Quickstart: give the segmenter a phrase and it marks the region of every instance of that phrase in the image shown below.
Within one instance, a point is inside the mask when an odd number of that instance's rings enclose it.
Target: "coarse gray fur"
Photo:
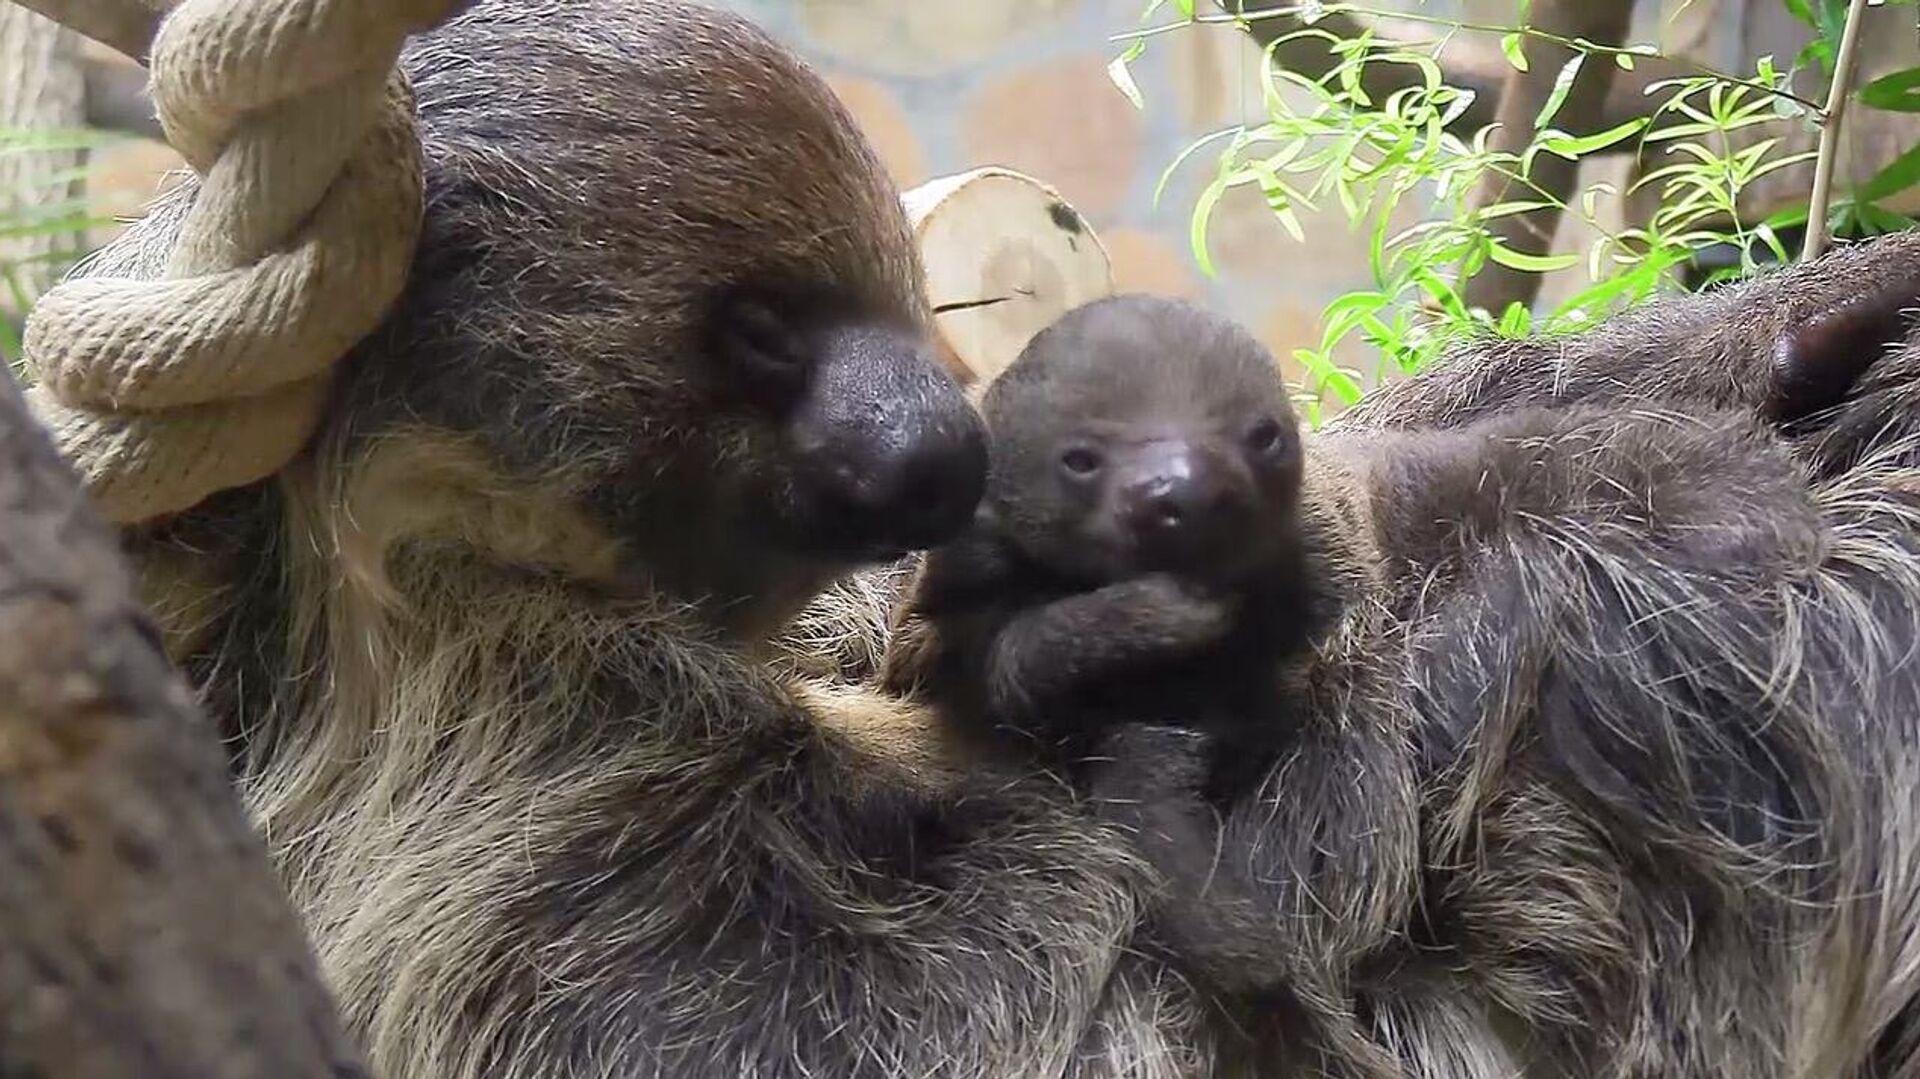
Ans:
[[[1152,874],[1044,777],[975,773],[924,713],[851,684],[808,681],[793,672],[870,667],[885,574],[828,593],[802,616],[818,643],[776,639],[780,626],[850,567],[767,527],[795,483],[775,429],[711,394],[699,326],[715,294],[766,276],[820,289],[900,335],[925,321],[897,196],[823,85],[738,19],[653,0],[491,0],[409,50],[430,169],[426,231],[410,292],[341,378],[335,420],[287,475],[133,540],[177,649],[233,743],[239,779],[376,1071],[400,1079],[562,1076],[1164,1076],[1213,1074],[1242,1031],[1132,942]],[[1915,1076],[1915,866],[1913,676],[1897,674],[1915,624],[1906,381],[1861,402],[1898,399],[1891,426],[1844,444],[1802,442],[1822,555],[1740,601],[1736,619],[1661,601],[1671,579],[1633,550],[1594,549],[1578,491],[1560,492],[1557,528],[1505,513],[1497,497],[1450,505],[1493,517],[1448,578],[1380,558],[1356,484],[1328,487],[1347,622],[1304,677],[1327,730],[1416,738],[1437,793],[1425,810],[1460,854],[1457,953],[1391,982],[1368,1018],[1418,1075],[1494,1075],[1527,1030],[1575,1073]],[[1359,409],[1339,430],[1446,425],[1524,401],[1628,396],[1768,411],[1771,349],[1798,320],[1920,264],[1902,237],[1720,295],[1662,303],[1579,340],[1484,349]],[[1732,737],[1688,694],[1753,694],[1770,679],[1789,688],[1774,745],[1811,749],[1787,763],[1821,817],[1827,862],[1768,879],[1785,898],[1716,894],[1717,911],[1758,910],[1753,930],[1687,921],[1670,888],[1620,903],[1623,861],[1599,841],[1631,837],[1680,866],[1672,880],[1748,881],[1766,865],[1744,831],[1718,836],[1681,778]],[[1634,832],[1609,788],[1519,751],[1540,713],[1539,663],[1580,671],[1625,689],[1584,751],[1602,757],[1660,725],[1691,735],[1657,765]],[[1346,888],[1311,924],[1303,945],[1345,958],[1394,933],[1413,884]],[[1278,781],[1254,813],[1273,865],[1300,867],[1315,848],[1312,810],[1337,825],[1337,804]],[[1658,610],[1683,643],[1639,657],[1595,650],[1566,620],[1607,600],[1627,640]],[[92,269],[152,273],[190,185]],[[1418,857],[1350,845],[1338,880],[1409,880]],[[902,408],[930,407],[929,365],[904,361],[881,372]],[[1416,784],[1389,775],[1379,812],[1402,813]],[[848,647],[823,630],[848,617]]]
[[[839,510],[819,512],[793,459],[852,429],[883,441],[899,423],[950,421],[963,398],[923,345],[928,313],[899,196],[846,113],[814,74],[739,17],[667,0],[485,0],[407,50],[429,168],[425,232],[407,294],[342,376],[333,418],[309,454],[266,488],[232,493],[136,542],[173,641],[233,745],[239,778],[374,1070],[391,1078],[1204,1075],[1208,1054],[1196,999],[1174,975],[1128,955],[1147,870],[1045,777],[972,777],[912,708],[819,673],[861,668],[860,634],[773,639],[803,605],[868,557]],[[92,270],[147,273],[190,185]],[[828,367],[794,375],[814,346],[838,350],[862,379],[835,387]],[[794,418],[817,406],[826,441],[801,444]],[[857,581],[835,588],[842,612],[863,599]],[[715,311],[755,287],[773,299]],[[928,481],[964,498],[964,473]]]
[[[1920,1075],[1920,553],[1920,344],[1910,321],[1920,294],[1920,236],[1906,234],[1708,295],[1663,300],[1580,338],[1472,346],[1438,369],[1373,396],[1315,440],[1307,499],[1360,500],[1357,561],[1377,577],[1348,612],[1354,631],[1323,646],[1297,679],[1315,699],[1321,731],[1223,823],[1215,852],[1223,881],[1257,882],[1245,922],[1248,964],[1280,966],[1306,955],[1354,978],[1353,1008],[1404,1073],[1418,1076],[1909,1077]],[[1371,1046],[1318,1048],[1302,1067],[1338,1075],[1381,1074]],[[1271,1022],[1266,1060],[1298,1052],[1283,1011],[1253,1009]],[[1418,846],[1391,842],[1382,818],[1419,827]]]

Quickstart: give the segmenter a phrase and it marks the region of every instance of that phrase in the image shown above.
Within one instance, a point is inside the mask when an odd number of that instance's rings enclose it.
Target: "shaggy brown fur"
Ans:
[[[306,459],[270,488],[236,493],[137,543],[177,624],[173,639],[234,743],[238,774],[373,1066],[395,1079],[560,1076],[1166,1076],[1210,1074],[1218,1040],[1237,1040],[1165,966],[1129,950],[1148,872],[1044,778],[970,772],[908,706],[794,682],[806,645],[771,636],[825,584],[902,540],[872,516],[821,513],[797,464],[822,447],[791,438],[814,382],[793,380],[783,341],[834,354],[840,385],[813,421],[846,432],[874,414],[956,423],[932,360],[903,348],[926,318],[897,196],[820,82],[742,22],[663,0],[485,0],[410,52],[431,173],[426,232],[411,291],[341,381],[337,418]],[[1404,853],[1335,843],[1323,886],[1318,839],[1345,832],[1353,784],[1323,794],[1281,771],[1249,819],[1290,823],[1249,842],[1309,912],[1299,947],[1346,963],[1395,931],[1409,896],[1425,894],[1451,952],[1377,980],[1394,988],[1362,1017],[1424,1074],[1486,1074],[1514,1053],[1487,1008],[1502,1007],[1557,1060],[1642,1074],[1846,1074],[1875,1052],[1889,1075],[1914,1074],[1914,853],[1912,675],[1899,676],[1919,596],[1901,429],[1817,446],[1819,556],[1751,579],[1731,560],[1695,591],[1585,515],[1604,491],[1541,490],[1547,525],[1482,494],[1434,506],[1470,518],[1406,549],[1456,552],[1432,568],[1359,552],[1333,564],[1353,590],[1347,622],[1301,679],[1327,731],[1419,732],[1440,841],[1462,865],[1422,894]],[[1479,353],[1367,408],[1345,426],[1451,424],[1514,395],[1556,400],[1648,389],[1736,407],[1761,404],[1767,354],[1792,314],[1826,307],[1852,275],[1920,267],[1901,240],[1724,296],[1667,304],[1585,340]],[[97,268],[152,273],[189,188]],[[1705,783],[1703,761],[1773,778],[1765,751],[1784,747],[1785,787]],[[871,664],[870,619],[814,655],[855,671]],[[1356,523],[1373,510],[1338,483],[1330,505]],[[1369,774],[1393,814],[1416,785]],[[1611,687],[1612,712],[1580,706],[1595,686]],[[1812,849],[1826,859],[1768,874],[1776,862]],[[1610,631],[1597,643],[1574,619],[1591,613]],[[1782,817],[1726,812],[1729,795]],[[1652,626],[1678,638],[1638,654]],[[1776,728],[1725,722],[1781,713]]]
[[[1345,605],[1340,627],[1305,665],[1275,664],[1300,734],[1262,790],[1215,825],[1196,793],[1199,749],[1176,731],[1130,731],[1095,790],[1128,805],[1139,843],[1169,883],[1168,905],[1206,904],[1214,923],[1196,940],[1190,918],[1159,922],[1163,942],[1222,992],[1238,1064],[1264,1073],[1358,1075],[1879,1076],[1915,1074],[1915,1001],[1920,992],[1920,676],[1906,663],[1920,638],[1920,540],[1913,536],[1919,347],[1881,362],[1849,401],[1854,378],[1907,329],[1905,310],[1920,294],[1920,243],[1905,237],[1715,296],[1672,300],[1583,339],[1475,349],[1346,418],[1311,447],[1306,520],[1327,596]],[[901,663],[924,663],[926,623],[910,615]],[[1372,1038],[1343,1037],[1342,1014],[1371,1029]],[[1265,974],[1285,992],[1246,992]]]
[[[1244,329],[1195,305],[1154,297],[1122,294],[1083,305],[1041,332],[987,391],[981,407],[991,436],[986,493],[968,530],[927,554],[910,607],[937,635],[938,649],[904,648],[886,675],[895,686],[916,682],[953,722],[986,744],[1053,757],[1069,767],[1115,725],[1162,722],[1202,729],[1233,754],[1257,754],[1284,736],[1288,721],[1258,670],[1261,661],[1304,652],[1312,630],[1298,517],[1302,467],[1301,437],[1278,365]]]
[[[971,775],[911,708],[848,685],[804,684],[799,675],[868,664],[843,623],[832,640],[771,637],[820,589],[864,561],[943,538],[979,493],[977,421],[923,346],[927,313],[899,195],[821,81],[738,18],[667,0],[486,1],[408,51],[430,170],[426,231],[408,294],[341,383],[335,421],[308,456],[268,489],[232,494],[140,543],[150,569],[184,568],[176,641],[233,744],[240,781],[312,931],[329,977],[379,1073],[397,1079],[558,1076],[1172,1076],[1204,1073],[1208,1052],[1192,994],[1162,968],[1127,957],[1146,870],[1044,777]],[[97,268],[146,270],[184,194]],[[898,467],[899,485],[873,488],[875,455]]]
[[[1409,1074],[1423,1076],[1920,1076],[1920,669],[1920,457],[1920,351],[1906,319],[1920,292],[1920,237],[1897,237],[1719,294],[1664,301],[1584,338],[1475,349],[1345,416],[1313,448],[1327,468],[1308,493],[1367,491],[1367,557],[1382,586],[1348,611],[1354,632],[1322,646],[1305,680],[1323,691],[1319,730],[1220,831],[1221,877],[1270,889],[1246,920],[1249,962],[1284,966],[1322,910],[1353,931],[1308,954],[1354,971],[1356,1011]],[[1382,844],[1376,798],[1419,791],[1420,848]],[[1337,1044],[1306,1066],[1340,1075],[1378,1072],[1372,1054]],[[1270,1035],[1289,1050],[1285,1013],[1269,1012]]]
[[[1288,1031],[1304,1044],[1338,1043],[1352,1060],[1368,1051],[1351,1011],[1346,970],[1308,960],[1315,947],[1369,932],[1369,896],[1405,892],[1351,864],[1339,879],[1367,893],[1333,898],[1332,910],[1294,904],[1278,934],[1251,917],[1268,889],[1234,874],[1240,862],[1216,859],[1212,806],[1230,804],[1303,743],[1351,751],[1359,738],[1327,739],[1298,725],[1312,704],[1274,673],[1297,662],[1334,627],[1345,599],[1308,570],[1354,560],[1345,543],[1364,529],[1321,502],[1301,521],[1302,441],[1278,364],[1241,326],[1183,301],[1125,293],[1083,305],[1041,331],[988,389],[981,405],[991,436],[986,494],[969,530],[926,555],[883,674],[888,689],[935,704],[947,728],[993,755],[1055,769],[1092,795],[1099,814],[1135,835],[1168,890],[1149,920],[1164,955],[1217,991],[1266,994],[1300,1019]],[[1349,769],[1346,756],[1327,755],[1314,792],[1354,798],[1355,822],[1365,813],[1378,844],[1411,861],[1413,825],[1406,768]],[[1373,755],[1376,761],[1405,761],[1397,751]],[[1375,1049],[1379,1075],[1391,1064]]]

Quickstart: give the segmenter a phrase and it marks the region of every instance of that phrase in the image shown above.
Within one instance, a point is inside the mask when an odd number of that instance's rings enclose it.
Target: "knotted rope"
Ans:
[[[382,319],[403,286],[422,222],[422,165],[411,92],[394,65],[405,38],[446,20],[464,0],[184,0],[162,23],[151,52],[151,91],[167,138],[203,180],[159,280],[83,277],[66,281],[39,298],[26,326],[25,355],[36,380],[32,401],[101,511],[119,523],[142,521],[188,509],[211,494],[272,476],[300,450],[318,425],[334,363]]]

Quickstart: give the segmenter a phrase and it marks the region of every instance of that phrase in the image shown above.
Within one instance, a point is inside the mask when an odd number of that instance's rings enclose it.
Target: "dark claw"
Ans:
[[[1784,333],[1774,344],[1772,358],[1772,391],[1766,406],[1767,417],[1778,423],[1792,425],[1843,402],[1865,372],[1890,349],[1906,341],[1920,308],[1920,280],[1905,278],[1882,286],[1821,313]]]

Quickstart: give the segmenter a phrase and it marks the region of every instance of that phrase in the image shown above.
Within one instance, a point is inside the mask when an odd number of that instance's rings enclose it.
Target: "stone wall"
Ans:
[[[1209,238],[1218,276],[1210,281],[1196,264],[1188,238],[1191,207],[1212,163],[1203,151],[1181,170],[1157,207],[1152,195],[1162,172],[1193,139],[1257,113],[1259,51],[1243,34],[1219,26],[1186,30],[1157,39],[1135,68],[1147,108],[1138,111],[1111,83],[1105,69],[1120,47],[1108,39],[1137,25],[1138,0],[718,0],[754,19],[820,69],[863,125],[901,186],[980,165],[1002,163],[1052,183],[1094,223],[1113,258],[1120,287],[1202,298],[1250,324],[1283,360],[1298,346],[1318,343],[1317,313],[1329,298],[1367,283],[1363,243],[1349,232],[1339,211],[1303,217],[1308,244],[1293,242],[1254,193],[1230,197],[1216,210]],[[102,155],[93,201],[105,213],[131,216],[178,162],[163,146],[134,141]]]
[[[1319,341],[1318,312],[1331,298],[1369,284],[1364,245],[1336,203],[1299,215],[1306,240],[1293,241],[1250,187],[1238,190],[1217,207],[1208,236],[1218,276],[1202,275],[1189,244],[1190,212],[1215,158],[1205,149],[1186,162],[1157,205],[1152,195],[1162,172],[1195,138],[1260,115],[1259,52],[1246,36],[1223,26],[1188,28],[1156,38],[1133,71],[1146,103],[1139,111],[1108,81],[1106,65],[1123,47],[1111,39],[1137,27],[1142,0],[711,0],[750,16],[820,69],[862,123],[902,187],[980,165],[1002,163],[1055,184],[1098,229],[1114,260],[1120,287],[1176,294],[1207,301],[1250,325],[1289,367],[1292,350]],[[1805,30],[1778,13],[1779,0],[1642,0],[1634,36],[1712,63],[1745,68],[1761,50],[1786,62],[1805,39]],[[113,212],[131,212],[154,190],[158,171],[174,164],[162,147],[134,146],[107,156],[98,201]],[[1879,12],[1868,74],[1915,59],[1911,8]],[[1379,5],[1494,24],[1513,22],[1516,0],[1387,0]],[[1853,135],[1871,160],[1912,144],[1867,133]],[[1625,188],[1630,181],[1625,159],[1610,159],[1589,174]],[[1583,270],[1555,274],[1545,294],[1550,300],[1580,286]],[[1562,249],[1582,249],[1594,233],[1571,221],[1561,235]],[[1339,358],[1369,377],[1376,360],[1352,344]],[[1601,205],[1603,224],[1617,229],[1626,210],[1617,198]],[[1403,224],[1412,224],[1420,207],[1407,204]],[[1804,192],[1805,180],[1794,176],[1781,184]]]
[[[1252,188],[1235,189],[1212,215],[1208,241],[1217,276],[1203,275],[1189,243],[1191,210],[1217,159],[1202,149],[1179,170],[1156,206],[1153,194],[1163,172],[1195,138],[1260,115],[1259,50],[1246,35],[1222,26],[1188,28],[1156,39],[1132,69],[1146,106],[1137,110],[1108,78],[1107,65],[1124,47],[1111,39],[1138,26],[1140,0],[967,0],[953,3],[870,0],[725,0],[727,5],[752,17],[822,70],[867,130],[901,186],[980,165],[999,164],[1030,173],[1056,186],[1095,227],[1113,258],[1118,287],[1175,294],[1212,303],[1251,326],[1292,371],[1292,350],[1319,342],[1318,312],[1330,298],[1368,284],[1364,239],[1351,232],[1338,205],[1300,215],[1307,243],[1293,241]],[[1365,350],[1353,349],[1343,360],[1364,367]]]

